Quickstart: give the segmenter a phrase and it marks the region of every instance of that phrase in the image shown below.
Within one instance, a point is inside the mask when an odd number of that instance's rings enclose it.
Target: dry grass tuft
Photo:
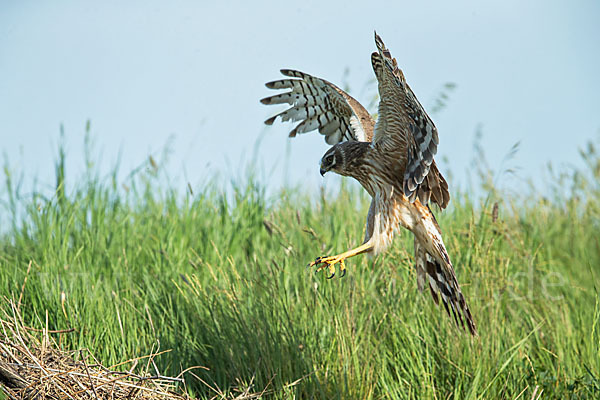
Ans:
[[[0,318],[0,386],[5,395],[12,400],[23,399],[110,399],[187,400],[189,396],[176,392],[176,384],[185,382],[181,377],[167,377],[159,374],[153,360],[159,353],[130,360],[109,368],[102,366],[87,349],[69,352],[61,350],[51,334],[56,335],[67,334],[74,330],[54,331],[25,327],[16,306],[10,301],[8,307],[3,309]],[[113,369],[126,365],[131,365],[129,371],[118,371]],[[144,365],[138,369],[141,360]],[[150,373],[151,367],[155,373]]]

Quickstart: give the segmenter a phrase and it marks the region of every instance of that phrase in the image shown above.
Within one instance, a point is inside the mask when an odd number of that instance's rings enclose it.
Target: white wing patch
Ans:
[[[358,119],[354,114],[350,118],[350,124],[352,128],[353,128],[358,141],[367,141],[366,134],[362,126],[362,125]]]

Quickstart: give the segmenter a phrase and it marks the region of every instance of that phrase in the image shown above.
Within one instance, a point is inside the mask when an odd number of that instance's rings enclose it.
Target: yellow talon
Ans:
[[[340,264],[340,270],[342,274],[342,278],[345,275],[346,271],[344,260],[344,258],[337,256],[332,256],[328,257],[319,257],[314,261],[309,264],[309,267],[318,266],[315,272],[318,272],[326,268],[329,270],[329,275],[326,279],[332,279],[335,275],[335,264]]]

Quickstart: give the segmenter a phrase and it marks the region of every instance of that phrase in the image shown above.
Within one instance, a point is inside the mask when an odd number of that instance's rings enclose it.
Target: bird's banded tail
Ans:
[[[442,263],[428,253],[415,236],[415,241],[414,241],[418,288],[422,292],[427,285],[436,305],[439,304],[439,297],[441,297],[443,305],[448,315],[452,314],[457,325],[463,328],[467,327],[470,333],[475,336],[477,335],[477,330],[468,306],[461,291],[455,274],[445,249],[443,247],[439,249],[448,263]]]

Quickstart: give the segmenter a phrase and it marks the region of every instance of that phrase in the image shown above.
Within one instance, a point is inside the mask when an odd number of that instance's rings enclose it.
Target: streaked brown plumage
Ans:
[[[378,254],[389,246],[397,229],[401,226],[413,232],[418,288],[423,291],[426,283],[437,305],[440,297],[448,314],[452,313],[457,324],[467,327],[472,335],[476,335],[476,327],[459,285],[443,241],[440,228],[428,205],[430,200],[443,209],[449,202],[448,185],[438,169],[433,158],[437,151],[438,139],[437,129],[406,82],[402,72],[379,36],[375,34],[377,49],[371,56],[372,65],[377,78],[380,98],[377,124],[360,103],[335,85],[325,80],[295,70],[281,70],[282,74],[290,78],[267,83],[267,87],[273,89],[292,89],[287,92],[262,99],[263,104],[291,104],[290,108],[264,122],[270,126],[278,116],[284,121],[301,121],[290,133],[290,137],[317,129],[332,146],[321,159],[321,174],[331,171],[357,179],[373,199],[367,217],[364,245],[334,256],[317,258],[311,265],[327,268],[332,277],[335,273],[335,264],[340,264],[340,270],[345,274],[345,259],[366,252]]]

